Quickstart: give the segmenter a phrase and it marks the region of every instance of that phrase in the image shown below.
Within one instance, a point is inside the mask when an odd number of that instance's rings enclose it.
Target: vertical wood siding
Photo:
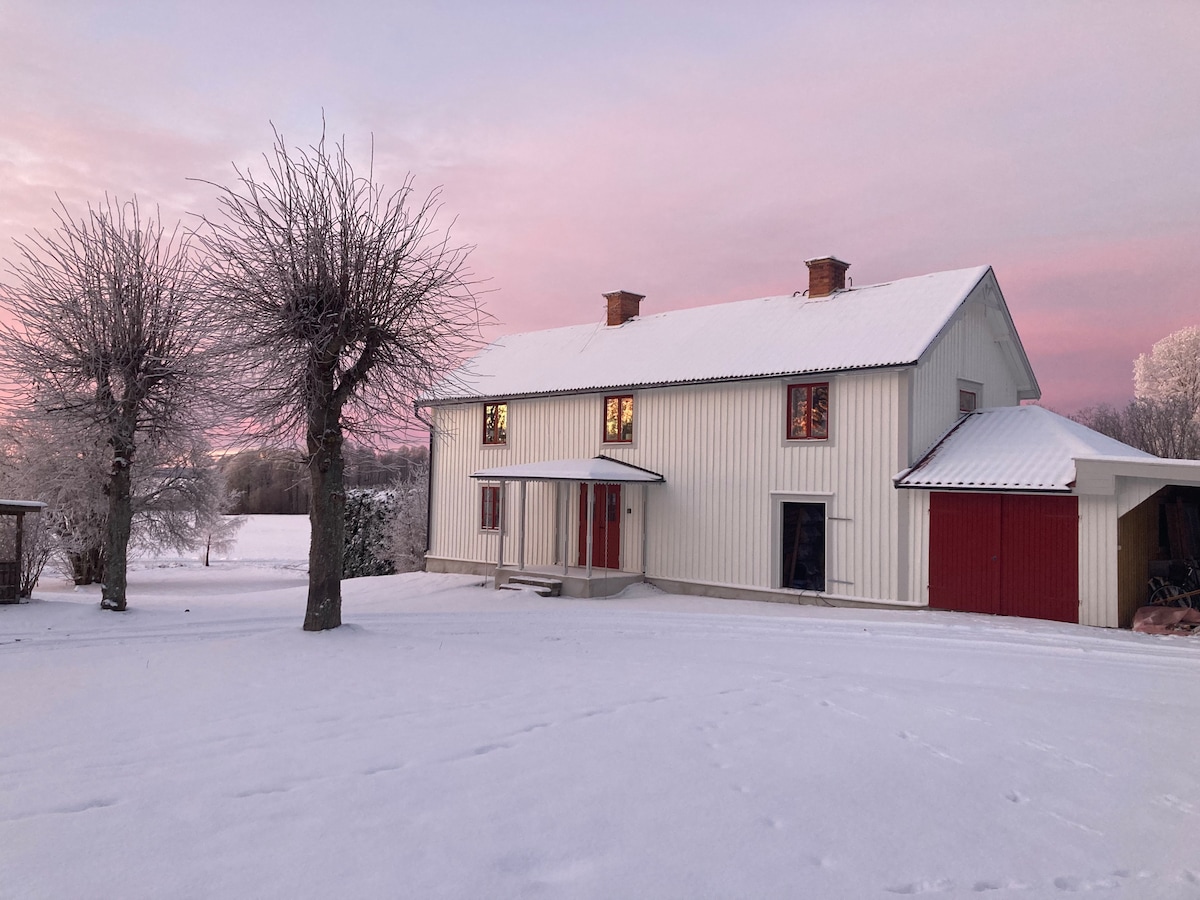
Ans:
[[[1077,622],[1080,616],[1078,559],[1079,529],[1078,499],[1074,496],[965,492],[934,492],[930,499],[930,568],[929,605],[936,608]]]
[[[1117,624],[1123,628],[1130,627],[1137,608],[1145,603],[1148,598],[1149,563],[1158,544],[1159,502],[1158,497],[1152,497],[1120,516],[1117,522]]]
[[[981,383],[983,392],[977,401],[980,408],[1018,405],[1018,388],[1011,371],[997,347],[987,318],[998,314],[988,311],[988,303],[998,302],[998,296],[990,299],[989,294],[995,290],[989,277],[979,284],[913,374],[912,400],[913,418],[910,452],[910,459],[913,463],[959,418],[958,379]]]
[[[1117,523],[1117,499],[1112,496],[1079,496],[1079,513],[1080,519],[1078,568],[1080,599],[1080,624],[1108,627],[1117,627],[1119,623],[1117,596],[1118,558]]]
[[[635,391],[634,443],[608,446],[601,439],[603,393],[509,401],[508,446],[483,447],[479,438],[482,403],[436,408],[431,556],[488,563],[496,560],[496,535],[478,531],[479,488],[468,475],[479,469],[545,460],[590,457],[601,454],[664,474],[666,484],[648,486],[649,512],[646,570],[650,577],[767,589],[780,585],[775,565],[780,497],[787,494],[822,495],[828,502],[828,593],[888,601],[909,597],[908,584],[901,582],[896,535],[907,531],[891,476],[907,464],[898,434],[905,433],[907,374],[890,371],[830,376],[830,440],[788,443],[785,439],[786,379],[657,388]],[[529,485],[526,564],[555,564],[554,485]],[[622,569],[641,571],[642,526],[641,487],[629,486],[623,491]],[[505,500],[510,524],[505,553],[508,563],[516,560],[515,522],[517,489],[511,484]],[[577,555],[578,492],[569,490],[568,559]]]
[[[911,563],[908,581],[908,592],[906,596],[910,602],[920,605],[927,605],[929,601],[929,545],[930,523],[930,490],[906,490],[897,492],[908,496],[908,520],[909,556]]]

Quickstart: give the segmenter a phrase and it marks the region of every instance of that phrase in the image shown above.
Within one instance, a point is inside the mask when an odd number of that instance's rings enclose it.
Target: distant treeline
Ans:
[[[220,466],[228,490],[237,495],[236,504],[232,510],[233,514],[307,514],[309,501],[309,479],[300,453],[274,450],[240,452],[223,457]],[[385,487],[400,482],[406,482],[423,473],[428,461],[428,449],[424,447],[403,447],[395,450],[381,451],[349,445],[345,450],[345,484],[347,488]]]

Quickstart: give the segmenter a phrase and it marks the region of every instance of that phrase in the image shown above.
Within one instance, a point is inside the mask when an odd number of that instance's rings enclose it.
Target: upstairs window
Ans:
[[[483,432],[483,444],[488,445],[506,445],[507,425],[507,402],[484,403]]]
[[[605,396],[604,403],[605,418],[604,425],[604,443],[630,443],[633,439],[633,396],[629,395]]]
[[[787,440],[827,440],[829,435],[829,383],[792,384],[788,388],[787,404],[788,408]]]
[[[964,415],[975,411],[978,407],[979,399],[982,395],[983,386],[981,383],[959,378],[957,382],[958,410],[960,414]]]
[[[483,485],[481,489],[481,512],[480,529],[487,531],[498,531],[500,526],[500,487],[496,485]]]

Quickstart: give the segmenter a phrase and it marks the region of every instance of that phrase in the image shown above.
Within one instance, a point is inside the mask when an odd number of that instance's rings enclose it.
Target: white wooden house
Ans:
[[[809,289],[793,294],[642,316],[640,294],[608,292],[605,322],[501,337],[421,401],[433,428],[428,569],[496,576],[497,585],[520,573],[555,577],[569,594],[598,597],[644,579],[670,591],[799,602],[862,603],[999,612],[1114,626],[1131,614],[1150,559],[1162,555],[1158,513],[1167,500],[1194,504],[1200,471],[1195,463],[1156,460],[1039,408],[1018,405],[1041,394],[991,267],[962,269],[863,287],[846,287],[847,264],[831,256],[808,261]],[[1118,569],[1118,531],[1137,532],[1140,548]],[[1137,527],[1119,523],[1141,504]]]

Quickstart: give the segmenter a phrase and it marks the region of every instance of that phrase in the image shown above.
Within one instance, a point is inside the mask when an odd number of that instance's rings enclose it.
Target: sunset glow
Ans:
[[[1200,322],[1196,282],[1200,256],[1200,119],[1194,113],[1200,90],[1200,5],[1186,2],[1112,3],[681,3],[281,3],[177,5],[126,0],[113,4],[11,0],[1,13],[0,256],[13,257],[12,239],[53,227],[57,197],[70,207],[132,193],[170,218],[213,212],[214,189],[203,181],[229,182],[237,166],[259,167],[274,124],[296,145],[316,140],[324,113],[331,135],[345,135],[353,158],[366,160],[374,140],[376,179],[397,187],[411,170],[421,190],[444,186],[444,223],[476,247],[471,268],[486,281],[485,305],[497,321],[486,336],[600,320],[606,290],[645,293],[642,313],[793,292],[807,284],[803,260],[828,252],[847,260],[855,285],[983,264],[993,265],[1044,392],[1043,403],[1063,412],[1132,395],[1132,360],[1171,330]]]

